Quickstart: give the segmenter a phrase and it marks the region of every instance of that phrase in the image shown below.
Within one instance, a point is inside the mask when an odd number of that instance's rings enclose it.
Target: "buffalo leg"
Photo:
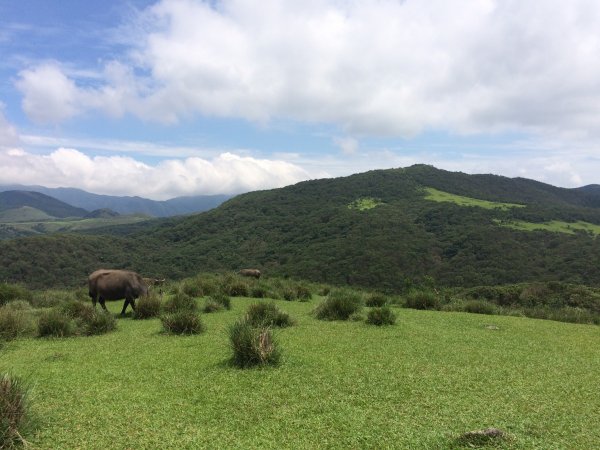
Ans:
[[[130,299],[128,298],[126,298],[121,313],[122,317],[123,315],[124,317],[127,306],[130,304]]]
[[[99,302],[102,308],[106,311],[107,311],[107,307],[106,307],[104,298],[100,297],[99,300]],[[94,301],[94,305],[95,307],[95,303]]]

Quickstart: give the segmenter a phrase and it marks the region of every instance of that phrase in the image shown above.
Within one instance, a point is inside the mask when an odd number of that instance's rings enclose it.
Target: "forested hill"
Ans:
[[[11,191],[0,192],[0,212],[25,207],[34,208],[56,218],[75,217],[82,217],[89,213],[87,210],[73,206],[41,193],[26,191],[15,190]]]
[[[131,268],[145,274],[178,278],[203,271],[234,270],[243,267],[258,267],[267,275],[280,275],[333,283],[368,286],[398,291],[413,283],[435,280],[438,284],[467,286],[541,280],[557,280],[600,285],[600,240],[595,237],[600,231],[600,211],[595,202],[597,192],[578,189],[563,189],[530,180],[447,172],[428,166],[418,165],[403,169],[378,170],[341,178],[309,181],[283,188],[240,195],[205,213],[127,228],[121,227],[97,236],[54,236],[5,241],[0,244],[0,278],[33,284],[56,283],[77,284],[91,271],[101,266]]]

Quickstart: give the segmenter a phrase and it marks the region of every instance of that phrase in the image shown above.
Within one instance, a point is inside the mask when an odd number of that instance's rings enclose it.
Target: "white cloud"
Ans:
[[[278,1],[227,0],[214,3],[188,0],[162,0],[145,12],[140,22],[131,28],[139,32],[130,40],[130,57],[106,65],[101,75],[105,82],[89,86],[83,78],[68,78],[59,66],[40,65],[22,72],[18,84],[24,95],[23,109],[35,120],[57,122],[93,108],[114,116],[131,113],[141,118],[169,123],[194,114],[241,118],[262,122],[275,118],[334,123],[353,134],[383,134],[407,136],[426,130],[439,129],[463,132],[515,131],[536,133],[566,140],[576,137],[597,141],[600,137],[600,69],[598,29],[600,22],[600,3],[593,0],[526,2],[515,0],[454,0],[408,1],[384,0],[342,1],[338,0]]]
[[[154,166],[140,162],[130,157],[118,156],[100,156],[90,157],[75,149],[60,148],[46,155],[40,155],[29,153],[23,150],[0,150],[0,184],[39,184],[49,187],[75,187],[94,193],[113,195],[137,195],[142,197],[162,200],[178,196],[229,193],[237,193],[262,189],[281,187],[309,178],[308,173],[298,166],[282,161],[241,157],[228,152],[211,159],[192,157],[181,160],[165,160]]]
[[[0,101],[0,149],[6,148],[10,148],[16,146],[20,143],[18,134],[16,128],[11,124],[7,120],[4,115],[3,110],[3,105]]]
[[[334,144],[339,147],[343,154],[348,155],[352,155],[357,153],[359,149],[359,143],[357,139],[349,137],[342,138],[334,138]]]

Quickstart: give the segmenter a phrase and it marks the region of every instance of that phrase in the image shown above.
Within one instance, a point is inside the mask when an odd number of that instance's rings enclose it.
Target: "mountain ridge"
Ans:
[[[593,228],[569,230],[570,234],[560,232],[518,229],[513,224],[531,224],[557,221],[566,224],[578,222],[600,225],[600,207],[589,206],[589,193],[552,186],[532,180],[444,171],[431,166],[418,165],[405,168],[370,171],[345,177],[306,181],[282,188],[245,193],[228,200],[216,208],[196,215],[164,219],[127,226],[107,228],[96,234],[19,239],[0,243],[0,277],[26,283],[44,281],[73,283],[75,275],[81,280],[97,266],[128,268],[147,274],[176,279],[202,272],[236,270],[242,267],[258,267],[265,274],[304,279],[342,285],[347,284],[396,292],[408,289],[412,283],[428,283],[431,279],[443,286],[469,286],[553,280],[600,286],[600,240],[594,237]],[[524,205],[524,207],[490,208],[427,199],[427,187],[465,198]],[[63,249],[74,246],[88,251],[78,253],[77,264]],[[48,262],[34,256],[41,248]],[[6,268],[10,261],[19,261],[19,268]],[[67,275],[64,266],[78,265]],[[54,265],[62,266],[62,272],[55,270]],[[373,206],[363,209],[356,204]]]
[[[24,190],[41,193],[76,207],[85,209],[89,211],[104,209],[110,209],[122,215],[133,214],[143,214],[155,217],[169,217],[169,216],[190,214],[212,209],[231,197],[230,195],[208,195],[176,197],[168,200],[160,201],[152,200],[137,196],[111,196],[91,193],[77,188],[51,188],[35,185],[31,186],[19,185],[0,185],[0,191]]]

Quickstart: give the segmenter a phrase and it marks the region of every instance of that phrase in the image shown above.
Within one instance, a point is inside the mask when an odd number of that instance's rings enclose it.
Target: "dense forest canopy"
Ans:
[[[88,273],[99,267],[115,267],[132,269],[151,276],[179,278],[200,272],[236,270],[242,267],[258,267],[266,274],[400,291],[408,285],[432,279],[444,286],[470,286],[553,280],[600,286],[600,242],[592,231],[569,229],[569,223],[580,221],[591,226],[600,225],[600,195],[596,189],[564,189],[525,179],[513,179],[492,175],[470,175],[439,170],[430,166],[418,165],[403,169],[378,170],[341,178],[307,181],[288,187],[239,195],[210,211],[187,217],[166,219],[75,234],[6,240],[0,243],[0,280],[21,282],[34,287],[58,285],[82,285]],[[553,221],[563,223],[570,232],[525,230],[506,225],[521,223],[540,224]],[[492,207],[472,206],[453,202],[452,198],[483,200]],[[446,202],[426,198],[433,190],[444,193]],[[494,203],[524,205],[520,207],[494,207]]]

